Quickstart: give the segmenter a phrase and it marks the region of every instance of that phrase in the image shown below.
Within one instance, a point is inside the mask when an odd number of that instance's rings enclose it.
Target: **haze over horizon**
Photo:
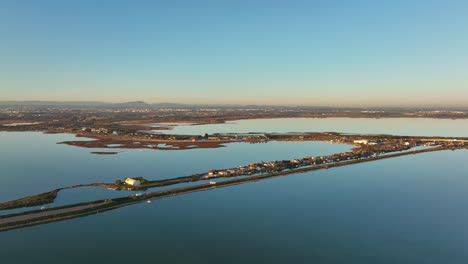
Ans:
[[[468,67],[468,2],[460,1],[333,1],[169,1],[88,1],[5,1],[0,4],[0,48],[0,100],[94,101],[115,102],[139,101],[202,104],[228,104],[362,106],[465,106],[468,96],[468,81],[466,77]]]
[[[298,107],[309,108],[322,108],[320,107],[336,109],[358,108],[365,109],[391,109],[396,108],[411,109],[454,110],[463,110],[468,109],[468,103],[454,104],[435,104],[437,103],[429,104],[396,104],[383,105],[377,104],[351,104],[353,103],[335,104],[332,103],[328,104],[324,103],[306,104],[282,103],[277,104],[253,103],[249,104],[243,103],[218,103],[214,102],[208,103],[201,103],[185,102],[187,103],[161,101],[151,102],[146,102],[142,100],[134,101],[98,101],[82,100],[76,101],[67,100],[63,101],[59,100],[4,100],[0,102],[0,106],[55,106],[80,106],[117,107],[136,107],[140,108],[145,107],[172,107],[212,107],[241,107],[243,108],[251,106],[260,107],[289,107],[294,108]]]

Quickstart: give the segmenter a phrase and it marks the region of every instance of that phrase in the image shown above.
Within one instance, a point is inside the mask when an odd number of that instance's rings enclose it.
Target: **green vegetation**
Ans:
[[[52,191],[35,195],[29,196],[19,199],[2,203],[0,203],[0,210],[13,209],[17,208],[28,207],[47,204],[52,203],[55,199],[60,189],[57,189]]]
[[[148,182],[148,180],[147,180],[142,177],[137,177],[133,179],[139,180],[142,185],[149,183]]]

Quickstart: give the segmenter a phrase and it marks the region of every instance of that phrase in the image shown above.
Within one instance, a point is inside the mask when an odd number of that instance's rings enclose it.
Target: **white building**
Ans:
[[[141,184],[140,180],[130,178],[126,178],[125,181],[126,184],[134,186],[139,186]]]
[[[368,140],[360,139],[362,140],[354,140],[354,143],[357,144],[368,144]]]

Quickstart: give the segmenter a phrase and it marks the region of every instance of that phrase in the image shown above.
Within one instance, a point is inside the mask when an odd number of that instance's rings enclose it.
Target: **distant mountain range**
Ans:
[[[142,101],[134,101],[118,103],[111,103],[95,101],[0,101],[0,107],[62,107],[91,108],[153,108],[158,109],[162,108],[177,109],[185,108],[186,109],[214,108],[227,109],[263,109],[267,108],[280,109],[293,109],[316,110],[328,111],[337,110],[381,110],[392,111],[413,110],[411,111],[420,110],[428,111],[435,110],[468,110],[468,106],[450,106],[444,107],[440,106],[414,107],[346,107],[320,106],[290,106],[268,105],[246,105],[212,104],[191,104],[169,103],[159,103],[149,104]]]

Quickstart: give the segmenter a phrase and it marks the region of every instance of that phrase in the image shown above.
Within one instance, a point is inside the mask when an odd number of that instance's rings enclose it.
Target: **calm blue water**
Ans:
[[[457,120],[445,119],[411,118],[393,118],[379,119],[357,118],[285,118],[281,119],[257,119],[232,121],[227,123],[221,124],[194,125],[180,124],[172,130],[155,130],[160,133],[201,135],[205,133],[221,133],[276,132],[280,133],[293,132],[336,132],[349,133],[372,134],[388,134],[399,135],[422,136],[455,136],[464,137],[468,135],[468,120],[464,119],[455,119]]]
[[[0,253],[3,263],[154,263],[385,263],[467,263],[468,221],[468,150],[460,150],[421,154],[289,176],[159,200],[150,204],[141,204],[87,217],[0,233]],[[132,150],[123,154],[102,156],[88,154],[93,150],[53,144],[58,141],[70,140],[71,135],[45,135],[34,133],[0,133],[0,175],[3,183],[0,187],[0,200],[10,199],[70,184],[112,180],[130,175],[158,178],[181,176],[211,168],[241,165],[252,161],[290,158],[344,151],[349,147],[345,145],[289,143],[283,145],[265,144],[233,144],[220,149],[177,151]],[[98,197],[91,187],[82,192],[64,194],[61,198],[72,200],[72,196]]]
[[[0,184],[0,201],[6,201],[63,187],[80,184],[113,182],[118,179],[141,176],[153,180],[185,176],[195,173],[206,172],[211,169],[219,169],[230,168],[248,164],[252,162],[299,158],[311,155],[325,155],[347,151],[354,146],[319,142],[271,142],[267,144],[232,143],[223,148],[209,149],[174,150],[155,150],[117,149],[125,152],[115,155],[100,155],[90,154],[91,151],[98,151],[103,149],[80,148],[56,143],[68,140],[75,140],[75,136],[64,134],[45,134],[29,132],[0,132],[0,143],[2,147],[0,157],[1,178],[9,184]],[[77,189],[61,191],[56,201],[55,205],[129,195],[135,193],[123,191],[110,191],[104,188],[96,187],[86,187]],[[0,211],[0,214],[16,212],[24,209],[10,211]]]

